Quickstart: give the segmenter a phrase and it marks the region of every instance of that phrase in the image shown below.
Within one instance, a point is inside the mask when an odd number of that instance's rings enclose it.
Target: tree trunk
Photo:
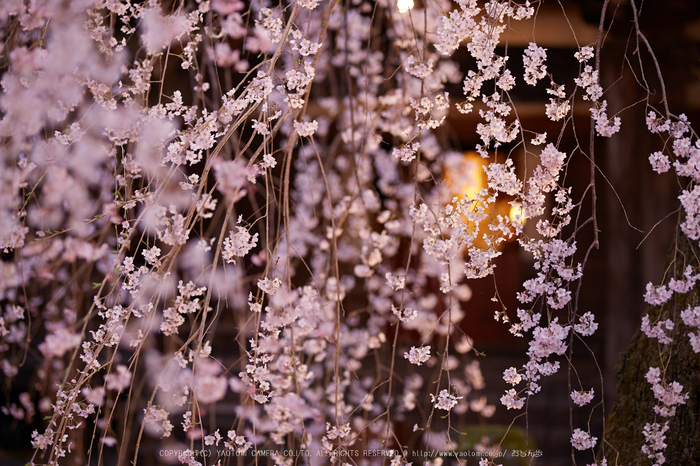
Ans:
[[[667,446],[664,452],[668,464],[700,464],[700,354],[694,352],[686,335],[691,329],[680,320],[680,312],[690,306],[700,306],[700,291],[697,287],[685,295],[678,295],[662,306],[649,309],[650,323],[671,318],[675,323],[674,331],[670,332],[673,342],[667,345],[660,345],[657,339],[649,339],[638,327],[628,351],[623,354],[617,367],[618,383],[612,408],[607,421],[603,451],[609,465],[648,465],[653,463],[641,450],[645,440],[643,429],[646,424],[656,422],[662,425],[667,419],[654,414],[653,408],[657,403],[654,397],[651,384],[644,379],[649,367],[661,367],[668,363],[665,382],[676,381],[683,385],[683,392],[690,396],[685,404],[677,406],[676,415],[669,419],[669,430],[665,433]],[[698,267],[697,252],[680,232],[677,247],[671,254],[671,264],[668,270],[677,278],[682,277],[682,272],[687,265]]]

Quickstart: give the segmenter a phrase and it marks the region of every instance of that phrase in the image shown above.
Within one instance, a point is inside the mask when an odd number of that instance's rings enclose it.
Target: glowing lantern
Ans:
[[[490,163],[489,159],[484,159],[476,151],[467,151],[460,157],[453,158],[446,162],[444,175],[451,199],[455,197],[462,199],[466,197],[470,199],[476,199],[481,190],[487,188],[488,181],[484,168]],[[481,202],[475,203],[473,208],[484,205],[485,211],[490,214],[478,225],[480,233],[474,242],[474,246],[481,248],[487,248],[486,236],[500,237],[504,235],[489,230],[489,224],[495,223],[498,216],[509,218],[513,222],[518,222],[524,225],[525,221],[523,217],[522,205],[512,200],[506,200],[501,197],[492,205],[485,205]],[[475,224],[465,219],[471,228],[477,228]],[[505,237],[506,241],[512,241],[515,237]]]

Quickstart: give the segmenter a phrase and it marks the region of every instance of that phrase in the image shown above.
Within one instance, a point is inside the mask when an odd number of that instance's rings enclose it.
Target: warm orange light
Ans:
[[[514,222],[518,222],[523,225],[525,224],[525,219],[523,214],[524,214],[521,203],[515,202],[511,203],[511,204],[508,216]]]
[[[460,162],[450,164],[447,168],[445,174],[446,181],[449,186],[451,195],[460,197],[467,196],[470,198],[475,199],[477,195],[487,184],[487,179],[483,168],[488,164],[488,160],[483,158],[473,151],[465,152]]]
[[[488,187],[488,181],[484,169],[490,162],[489,159],[484,159],[476,151],[469,151],[464,153],[461,159],[453,159],[446,164],[444,176],[450,195],[450,199],[457,197],[462,199],[465,197],[476,200],[480,191]],[[490,216],[483,220],[479,226],[480,236],[475,240],[474,245],[480,248],[488,248],[487,243],[484,238],[489,235],[500,236],[500,234],[490,231],[489,226],[498,216],[507,217],[514,222],[519,222],[524,225],[522,205],[514,201],[498,199],[494,205],[485,205],[486,212],[490,212]],[[475,204],[474,209],[484,204],[480,202]],[[473,223],[469,222],[470,227],[477,228]],[[511,241],[514,237],[505,239]]]

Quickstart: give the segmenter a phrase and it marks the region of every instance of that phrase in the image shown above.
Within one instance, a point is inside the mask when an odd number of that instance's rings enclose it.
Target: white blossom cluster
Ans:
[[[587,432],[583,431],[580,429],[575,429],[573,433],[571,438],[571,442],[572,446],[578,450],[586,450],[591,449],[595,446],[597,442],[597,438],[592,436]]]
[[[594,399],[595,393],[593,389],[589,391],[572,391],[570,395],[571,398],[574,403],[579,406],[584,406],[588,404]]]
[[[656,423],[649,423],[645,424],[643,432],[645,439],[645,444],[641,447],[641,451],[650,459],[654,462],[654,466],[659,466],[665,463],[666,459],[663,452],[667,446],[665,442],[666,438],[665,434],[669,428],[669,424],[667,420],[663,425]]]
[[[237,226],[235,234],[232,230],[227,238],[224,239],[222,256],[225,261],[229,263],[235,263],[235,257],[245,257],[251,250],[257,246],[258,240],[258,233],[250,234],[249,229],[242,226]],[[238,223],[242,221],[240,217]]]
[[[437,397],[431,394],[431,399],[437,409],[445,410],[446,411],[450,411],[458,404],[458,400],[462,399],[464,397],[459,397],[452,395],[448,390],[444,389],[440,391]]]
[[[406,353],[404,353],[404,357],[409,360],[410,363],[417,365],[421,365],[426,362],[430,359],[430,346],[420,347],[421,348],[412,347],[410,351]]]

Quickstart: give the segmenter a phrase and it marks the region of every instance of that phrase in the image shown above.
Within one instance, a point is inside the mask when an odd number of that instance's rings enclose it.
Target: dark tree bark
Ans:
[[[649,313],[650,321],[672,319],[676,324],[670,335],[674,341],[667,345],[660,345],[658,340],[648,338],[638,329],[627,352],[623,354],[617,368],[618,382],[614,403],[606,424],[605,441],[602,448],[609,465],[647,465],[652,463],[641,450],[645,438],[643,432],[645,424],[656,422],[663,424],[667,419],[655,415],[653,408],[658,402],[654,397],[651,384],[646,381],[645,376],[650,367],[662,367],[667,364],[666,383],[676,381],[684,386],[683,393],[688,393],[689,397],[686,403],[677,407],[676,415],[669,419],[669,429],[666,433],[665,464],[700,464],[700,353],[694,353],[686,333],[691,329],[682,322],[679,314],[688,307],[700,305],[700,288],[696,288],[687,294],[671,300],[663,306],[650,308]],[[687,265],[698,266],[697,248],[693,248],[685,237],[679,233],[679,245],[672,251],[669,269],[679,279]]]

